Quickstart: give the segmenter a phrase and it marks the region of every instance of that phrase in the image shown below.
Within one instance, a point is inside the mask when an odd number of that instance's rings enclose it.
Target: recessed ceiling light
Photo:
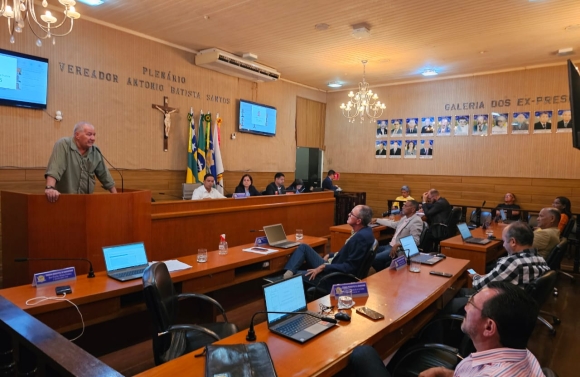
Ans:
[[[315,25],[315,30],[322,31],[327,30],[329,27],[329,25],[325,23],[320,23]]]
[[[435,76],[439,74],[434,70],[430,69],[429,69],[428,69],[422,72],[423,77],[424,76]]]
[[[339,88],[343,86],[340,82],[330,82],[326,85],[329,87],[334,88]]]
[[[78,0],[79,2],[92,6],[96,6],[100,5],[104,3],[104,0]]]

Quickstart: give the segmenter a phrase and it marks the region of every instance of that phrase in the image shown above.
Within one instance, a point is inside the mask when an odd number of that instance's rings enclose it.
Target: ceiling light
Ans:
[[[361,39],[370,37],[370,29],[364,26],[355,26],[354,28],[353,26],[352,36],[357,39]]]
[[[329,27],[329,25],[325,23],[320,23],[315,25],[315,30],[319,31],[323,31],[328,29]]]
[[[92,6],[96,6],[100,5],[104,3],[104,0],[78,0],[79,2]]]
[[[73,0],[57,0],[64,8],[63,12],[64,16],[60,21],[48,10],[37,19],[34,0],[0,0],[0,15],[7,17],[10,39],[10,43],[15,43],[15,38],[14,33],[21,33],[27,22],[34,35],[38,38],[36,43],[39,48],[42,44],[41,39],[51,39],[55,44],[55,37],[60,37],[68,35],[72,31],[73,25],[73,21],[79,18],[80,14],[75,10],[74,6],[76,2]],[[60,35],[53,32],[66,24],[68,27],[67,18],[70,22],[70,29]],[[48,0],[42,0],[42,7],[48,8]]]
[[[326,85],[329,87],[334,88],[339,88],[343,86],[340,82],[330,82]]]
[[[350,99],[346,105],[343,103],[340,105],[343,115],[349,119],[349,122],[354,122],[356,117],[360,117],[360,122],[362,123],[366,114],[372,122],[381,116],[386,105],[378,100],[378,95],[371,90],[369,90],[369,85],[365,80],[365,67],[368,60],[363,60],[363,80],[359,84],[359,90],[356,94],[352,91],[347,95]]]
[[[434,70],[430,69],[429,69],[428,69],[422,72],[423,77],[424,76],[435,76],[439,74]]]

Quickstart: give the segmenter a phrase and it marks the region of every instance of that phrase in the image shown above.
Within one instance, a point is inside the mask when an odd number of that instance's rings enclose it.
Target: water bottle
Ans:
[[[225,238],[225,234],[221,234],[220,236],[220,240],[218,250],[218,254],[221,255],[227,255],[228,253],[228,244]]]

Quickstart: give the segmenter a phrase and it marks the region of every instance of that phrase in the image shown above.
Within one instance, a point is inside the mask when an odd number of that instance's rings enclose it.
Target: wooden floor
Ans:
[[[557,331],[555,335],[550,335],[548,328],[538,321],[537,325],[528,347],[536,356],[543,367],[549,367],[561,377],[574,376],[580,375],[577,364],[580,353],[580,322],[578,318],[580,311],[580,275],[576,275],[577,283],[572,283],[568,277],[560,275],[558,279],[557,286],[559,293],[557,297],[551,297],[542,309],[557,314],[562,323],[556,327]],[[131,376],[154,367],[151,342],[144,342],[139,344],[99,358],[104,362],[126,376]]]

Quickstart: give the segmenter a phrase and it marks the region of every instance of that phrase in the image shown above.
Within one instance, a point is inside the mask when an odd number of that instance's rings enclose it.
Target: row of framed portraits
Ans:
[[[380,139],[389,137],[396,138],[410,137],[453,136],[466,136],[471,135],[476,136],[541,133],[564,132],[572,132],[571,110],[564,109],[556,112],[548,111],[501,113],[492,112],[491,117],[487,114],[462,115],[434,117],[377,120],[376,138]],[[553,115],[557,116],[556,122],[553,126]]]
[[[408,139],[406,140],[377,140],[375,143],[375,154],[376,158],[385,158],[402,159],[400,158],[409,159],[416,159],[418,157],[422,159],[433,159],[434,143],[434,139],[423,139],[419,140],[415,139]]]

